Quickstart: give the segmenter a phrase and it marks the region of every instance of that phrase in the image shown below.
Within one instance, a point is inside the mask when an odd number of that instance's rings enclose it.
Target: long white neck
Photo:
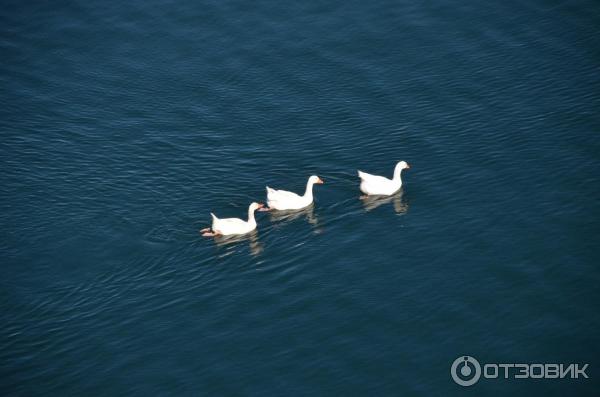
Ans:
[[[254,215],[254,210],[251,206],[248,210],[248,224],[252,225],[250,226],[255,226],[256,224],[255,218]]]
[[[399,182],[401,185],[401,175],[402,169],[400,166],[396,166],[395,170],[394,171],[393,178],[394,182]]]
[[[303,196],[305,199],[309,199],[311,202],[313,198],[313,193],[312,193],[314,182],[313,183],[310,179],[307,183],[305,192]]]

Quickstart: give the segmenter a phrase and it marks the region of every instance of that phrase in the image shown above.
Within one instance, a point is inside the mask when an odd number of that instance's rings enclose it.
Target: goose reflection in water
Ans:
[[[403,192],[402,190],[390,196],[382,196],[378,195],[374,196],[360,196],[363,206],[366,211],[371,211],[382,205],[386,204],[391,203],[393,204],[394,210],[397,214],[401,215],[405,214],[408,210],[409,205],[403,197]]]
[[[214,238],[214,242],[221,248],[228,250],[233,250],[237,246],[245,242],[248,242],[251,254],[255,256],[259,254],[263,251],[263,244],[259,241],[258,236],[258,232],[255,230],[251,232],[243,235],[222,236],[218,236]],[[228,255],[228,253],[224,255]]]
[[[282,222],[286,223],[302,218],[306,218],[307,222],[314,227],[316,233],[320,233],[319,225],[319,221],[318,217],[314,214],[314,203],[302,209],[298,210],[270,211],[269,213],[271,222],[278,223]]]

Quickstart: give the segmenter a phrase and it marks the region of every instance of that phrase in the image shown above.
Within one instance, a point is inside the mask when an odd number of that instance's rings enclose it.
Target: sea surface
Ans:
[[[123,2],[77,1],[2,1],[0,20],[0,392],[1,396],[300,396],[598,395],[600,376],[600,4],[596,1],[247,1],[197,1],[134,0]],[[210,224],[210,211],[221,217],[245,217],[250,201],[265,201],[265,186],[301,192],[312,173],[326,182],[315,187],[315,206],[298,213],[257,213],[258,232],[239,239],[205,239],[197,232]],[[461,355],[471,355],[481,363],[588,363],[587,379],[481,379],[474,386],[462,387],[453,382],[449,366]],[[409,163],[401,193],[386,199],[360,199],[356,169],[389,177],[400,159]]]

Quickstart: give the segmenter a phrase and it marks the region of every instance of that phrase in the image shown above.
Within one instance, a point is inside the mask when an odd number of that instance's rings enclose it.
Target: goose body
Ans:
[[[402,186],[401,173],[403,169],[407,169],[411,167],[404,161],[400,161],[396,166],[394,170],[394,174],[392,179],[381,176],[373,175],[358,170],[358,175],[361,180],[360,189],[365,195],[383,195],[388,196],[393,194],[399,190]]]
[[[301,196],[295,193],[283,190],[279,190],[273,189],[267,186],[266,188],[267,192],[267,204],[269,209],[284,210],[295,210],[304,208],[313,203],[313,196],[312,189],[314,184],[323,184],[323,181],[317,176],[313,175],[308,180],[306,187],[305,193]]]
[[[211,212],[212,220],[212,226],[213,227],[201,230],[204,236],[231,235],[239,235],[248,233],[256,229],[257,225],[255,220],[254,213],[256,210],[263,207],[263,205],[258,203],[253,202],[248,209],[248,222],[238,218],[225,218],[221,219]]]

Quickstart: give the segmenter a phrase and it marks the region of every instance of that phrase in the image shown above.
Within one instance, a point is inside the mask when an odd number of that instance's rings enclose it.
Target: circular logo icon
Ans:
[[[461,356],[456,359],[453,363],[451,367],[451,375],[454,381],[458,384],[462,386],[470,386],[476,383],[479,379],[481,375],[481,368],[479,362],[474,358],[470,356]]]

